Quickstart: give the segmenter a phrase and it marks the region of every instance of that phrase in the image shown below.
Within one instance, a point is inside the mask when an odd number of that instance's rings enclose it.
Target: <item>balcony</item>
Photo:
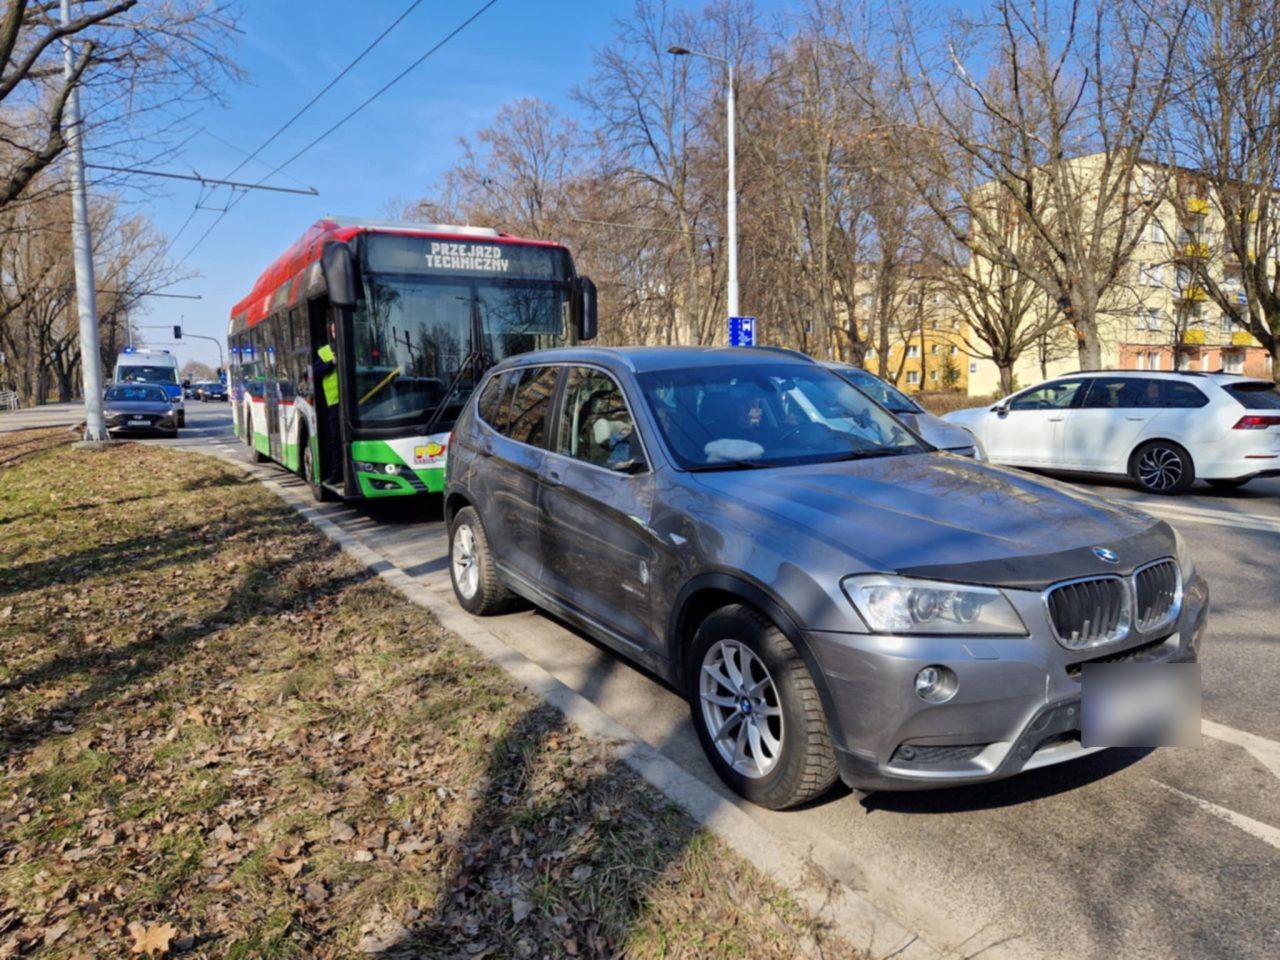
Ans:
[[[1210,255],[1210,250],[1208,244],[1196,241],[1187,241],[1179,244],[1175,252],[1176,259],[1208,259]]]
[[[1206,344],[1206,331],[1202,329],[1191,329],[1183,331],[1181,338],[1181,343],[1190,346],[1202,346]]]
[[[1180,291],[1176,296],[1177,300],[1185,302],[1203,302],[1207,300],[1207,293],[1205,289],[1198,285],[1189,285]]]
[[[1187,212],[1192,215],[1198,216],[1203,215],[1207,215],[1209,211],[1209,202],[1207,198],[1199,197],[1191,197],[1187,199]]]
[[[1236,347],[1249,347],[1254,345],[1254,339],[1248,331],[1236,330],[1231,333],[1230,342],[1231,346]]]

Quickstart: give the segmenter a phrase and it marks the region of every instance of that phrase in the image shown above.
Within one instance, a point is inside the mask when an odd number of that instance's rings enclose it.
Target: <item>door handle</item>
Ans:
[[[1149,418],[1140,416],[1126,416],[1126,421],[1144,422]]]
[[[563,485],[563,479],[558,471],[548,471],[544,476],[544,480],[547,485],[551,487],[559,487]]]
[[[1047,418],[1049,422],[1061,422],[1066,418],[1062,416],[1054,417]]]

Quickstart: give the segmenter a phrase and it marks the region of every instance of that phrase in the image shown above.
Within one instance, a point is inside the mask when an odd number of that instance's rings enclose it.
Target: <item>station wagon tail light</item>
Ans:
[[[1266,429],[1273,426],[1280,426],[1280,416],[1274,415],[1263,415],[1250,414],[1241,417],[1239,421],[1235,424],[1233,429],[1249,430],[1258,429]]]
[[[994,588],[873,574],[847,577],[842,583],[845,593],[870,630],[877,633],[912,635],[928,634],[1024,636],[1028,630],[1002,591]]]

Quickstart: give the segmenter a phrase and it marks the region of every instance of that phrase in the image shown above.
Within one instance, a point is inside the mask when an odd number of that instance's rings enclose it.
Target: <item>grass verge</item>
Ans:
[[[262,487],[224,464],[151,446],[124,443],[102,452],[72,451],[62,430],[0,435],[0,956],[97,957],[178,954],[213,957],[852,957],[860,955],[614,759],[440,628],[431,616],[372,578]]]

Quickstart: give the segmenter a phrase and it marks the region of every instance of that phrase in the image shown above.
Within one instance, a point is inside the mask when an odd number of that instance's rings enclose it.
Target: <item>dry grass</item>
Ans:
[[[987,398],[969,396],[963,393],[949,391],[945,392],[922,392],[912,395],[913,399],[917,401],[931,413],[940,416],[953,411],[983,405]]]
[[[586,739],[443,631],[430,616],[369,577],[257,484],[214,461],[132,443],[96,453],[71,451],[57,439],[0,436],[0,614],[0,956],[126,957],[137,942],[200,957],[728,957],[857,956],[779,890],[618,764],[607,748]]]

